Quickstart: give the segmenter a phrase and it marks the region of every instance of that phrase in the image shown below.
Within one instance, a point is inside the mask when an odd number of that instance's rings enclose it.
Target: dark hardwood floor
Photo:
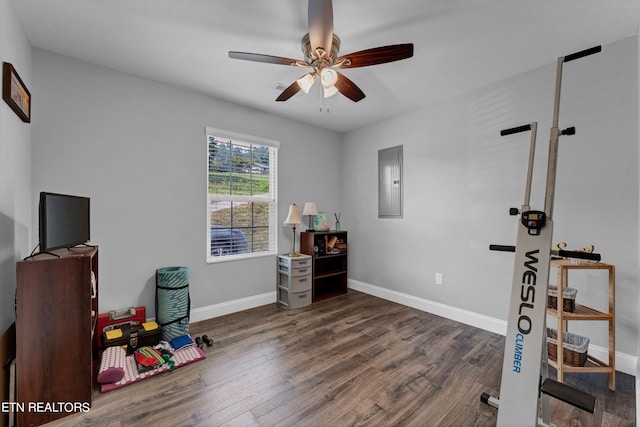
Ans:
[[[204,348],[208,359],[109,393],[95,392],[91,412],[71,416],[48,425],[81,426],[342,426],[494,426],[498,410],[479,402],[482,391],[498,396],[505,337],[351,290],[348,294],[316,303],[302,309],[284,310],[273,304],[190,325],[192,337],[205,334],[215,340],[214,346]],[[635,426],[635,378],[618,372],[616,393],[608,391],[606,374],[568,374],[565,381],[598,396],[596,414],[587,413],[552,399],[552,422],[559,426]]]

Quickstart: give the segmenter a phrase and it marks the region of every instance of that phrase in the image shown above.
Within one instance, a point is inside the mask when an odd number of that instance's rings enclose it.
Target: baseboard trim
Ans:
[[[352,289],[436,315],[505,336],[507,329],[507,321],[498,319],[455,307],[432,301],[422,298],[373,285],[348,278],[348,287]],[[615,361],[617,370],[636,377],[636,368],[638,361],[638,357],[616,351]],[[600,346],[590,345],[588,353],[600,360],[608,360],[608,349]]]
[[[214,318],[265,305],[275,303],[277,296],[275,291],[234,300],[205,307],[198,308],[190,310],[190,322],[197,322]]]
[[[381,298],[420,310],[479,328],[502,335],[506,335],[507,327],[507,322],[502,320],[497,319],[462,309],[410,295],[366,283],[351,279],[347,282],[349,288]]]

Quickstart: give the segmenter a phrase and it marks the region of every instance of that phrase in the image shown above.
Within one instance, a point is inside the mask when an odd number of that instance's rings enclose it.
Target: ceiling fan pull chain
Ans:
[[[320,105],[319,110],[320,108],[320,113],[323,113],[323,110],[326,114],[330,114],[330,108],[327,104],[327,98],[325,97],[324,96],[322,91],[319,91],[320,101]]]

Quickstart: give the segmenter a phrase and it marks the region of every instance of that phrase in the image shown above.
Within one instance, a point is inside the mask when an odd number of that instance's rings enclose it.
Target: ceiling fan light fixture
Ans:
[[[326,68],[321,71],[320,76],[321,81],[323,88],[323,93],[325,98],[335,95],[339,90],[334,86],[338,79],[338,73],[334,70],[330,68]]]
[[[326,68],[321,71],[321,82],[324,88],[326,89],[334,86],[337,81],[338,77],[338,75],[336,71],[332,69],[328,68]]]
[[[297,80],[298,85],[299,85],[301,90],[306,94],[308,94],[315,81],[315,77],[316,78],[314,74],[308,73],[302,77]]]
[[[339,92],[337,88],[335,86],[332,86],[328,87],[323,87],[323,90],[324,98],[327,98],[332,96],[338,93]]]

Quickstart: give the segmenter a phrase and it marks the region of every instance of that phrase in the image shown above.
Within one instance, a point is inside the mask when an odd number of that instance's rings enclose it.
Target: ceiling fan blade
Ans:
[[[299,60],[288,58],[268,55],[252,53],[229,51],[229,57],[235,59],[266,63],[285,65],[301,65]]]
[[[362,100],[366,96],[362,90],[352,81],[343,74],[336,71],[338,76],[337,80],[334,85],[338,90],[341,93],[348,98],[355,102]]]
[[[301,90],[300,86],[297,81],[294,81],[291,85],[284,90],[276,99],[276,101],[285,101],[289,99]]]
[[[327,59],[329,58],[333,41],[333,12],[331,0],[308,0],[308,14],[309,38],[311,46],[311,51],[312,57],[316,58],[318,49],[322,49],[320,57]]]
[[[392,45],[374,48],[348,54],[340,57],[336,59],[336,63],[339,68],[351,68],[369,66],[406,59],[413,56],[413,43]]]

